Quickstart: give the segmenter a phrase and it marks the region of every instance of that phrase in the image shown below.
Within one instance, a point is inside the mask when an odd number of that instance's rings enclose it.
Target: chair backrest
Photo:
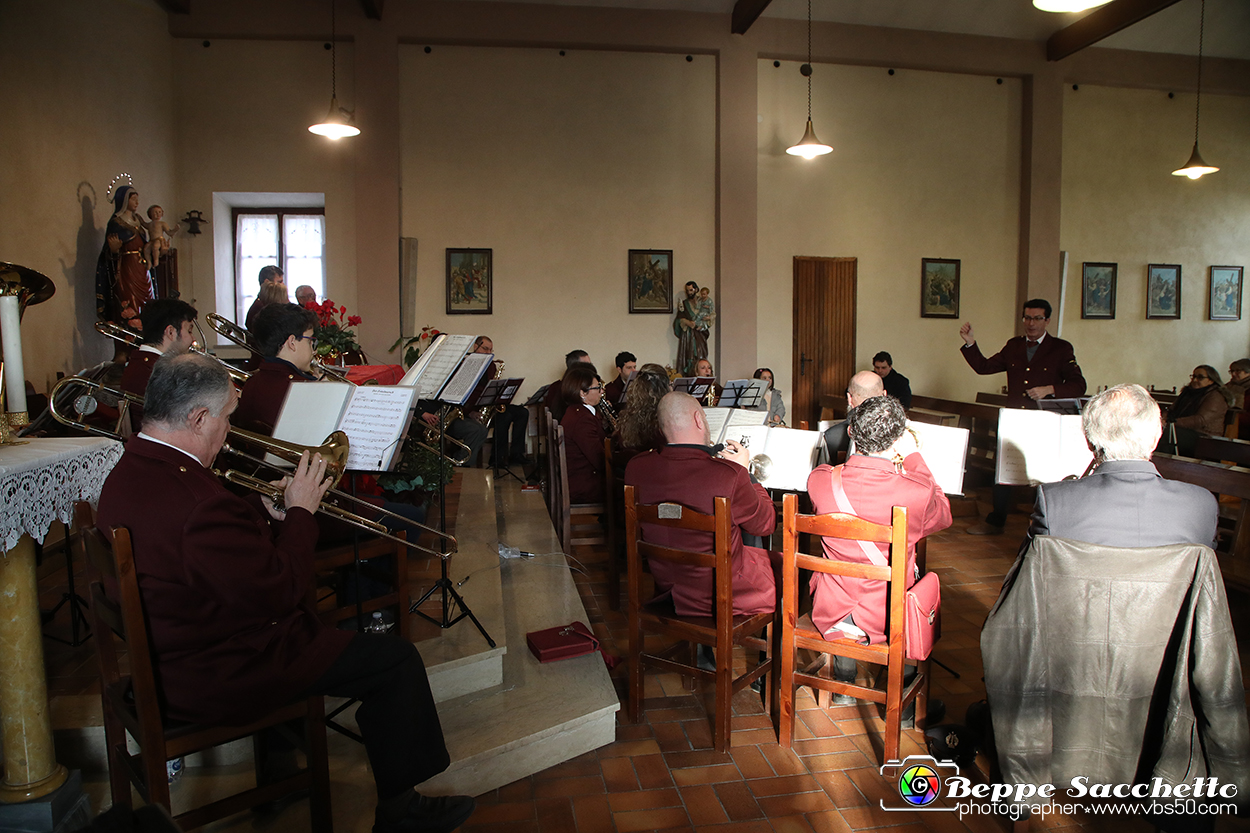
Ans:
[[[571,535],[571,517],[570,502],[567,481],[567,466],[564,431],[561,425],[553,419],[551,433],[552,479],[550,484],[552,499],[551,508],[553,523],[567,554],[570,550],[568,542]]]
[[[74,507],[84,559],[90,570],[89,593],[95,648],[106,698],[110,689],[117,689],[119,694],[129,687],[140,723],[138,741],[145,749],[162,734],[161,706],[152,659],[150,642],[135,567],[129,530],[124,527],[111,529],[111,538],[94,525],[93,513],[89,505],[80,501]],[[118,645],[109,636],[110,630],[121,639],[127,655],[129,674],[120,673]]]
[[[890,644],[903,638],[907,559],[907,508],[899,506],[892,507],[892,524],[877,524],[856,516],[839,513],[807,515],[798,513],[798,496],[792,492],[783,497],[783,537],[782,596],[787,615],[796,613],[790,607],[797,604],[799,571],[803,569],[828,574],[890,582],[888,620],[889,626],[888,637]],[[798,541],[801,534],[854,541],[889,544],[888,564],[884,566],[844,561],[798,552]]]
[[[731,512],[729,498],[715,497],[713,514],[702,513],[681,504],[669,502],[653,504],[638,503],[635,487],[626,484],[624,499],[627,552],[630,566],[629,589],[631,604],[640,603],[641,570],[634,567],[644,558],[650,561],[660,560],[691,567],[709,568],[714,570],[714,611],[733,611],[732,571],[730,553]],[[712,552],[700,552],[643,541],[643,526],[712,533],[714,539]]]
[[[606,525],[608,530],[615,530],[618,509],[617,484],[614,469],[612,451],[612,440],[610,435],[604,438],[604,459],[605,471],[604,475],[605,489],[605,505]],[[615,553],[611,553],[610,557],[615,557]]]

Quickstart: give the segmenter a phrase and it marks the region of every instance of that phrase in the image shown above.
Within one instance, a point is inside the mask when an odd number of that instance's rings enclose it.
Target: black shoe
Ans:
[[[459,827],[471,816],[476,806],[475,798],[468,796],[445,796],[429,797],[416,793],[410,803],[406,814],[397,821],[384,821],[376,817],[372,833],[449,833]]]

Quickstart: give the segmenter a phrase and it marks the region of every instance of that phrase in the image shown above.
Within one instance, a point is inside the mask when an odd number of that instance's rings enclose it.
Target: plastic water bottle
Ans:
[[[367,632],[378,633],[387,633],[389,629],[385,622],[381,611],[374,611],[372,615],[372,619],[365,629]]]
[[[521,554],[519,548],[509,546],[499,543],[498,546],[499,557],[506,559],[514,559],[519,558]]]
[[[168,783],[172,785],[179,781],[182,774],[184,760],[181,756],[172,760],[167,761],[167,773]]]

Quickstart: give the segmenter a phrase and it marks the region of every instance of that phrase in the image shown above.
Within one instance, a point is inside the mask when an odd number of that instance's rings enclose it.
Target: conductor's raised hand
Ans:
[[[969,322],[965,322],[961,327],[959,333],[965,344],[966,345],[970,346],[974,344],[976,340],[973,331],[972,326]]]
[[[287,509],[299,507],[305,509],[311,513],[316,511],[325,493],[333,484],[333,478],[326,476],[327,463],[319,453],[311,455],[306,449],[302,454],[294,473],[285,489],[284,502]]]

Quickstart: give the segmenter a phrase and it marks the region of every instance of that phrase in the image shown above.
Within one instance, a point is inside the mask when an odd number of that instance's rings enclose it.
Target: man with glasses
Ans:
[[[964,322],[959,332],[964,342],[961,353],[971,368],[981,376],[1007,372],[1009,405],[1013,407],[1035,408],[1035,401],[1047,398],[1076,398],[1085,394],[1086,383],[1069,342],[1048,335],[1046,330],[1052,311],[1050,303],[1043,299],[1030,299],[1023,304],[1024,334],[1010,339],[998,353],[986,359],[979,349],[970,323]],[[993,509],[984,522],[966,530],[971,534],[1002,534],[1010,496],[1010,487],[997,485],[993,489]]]

